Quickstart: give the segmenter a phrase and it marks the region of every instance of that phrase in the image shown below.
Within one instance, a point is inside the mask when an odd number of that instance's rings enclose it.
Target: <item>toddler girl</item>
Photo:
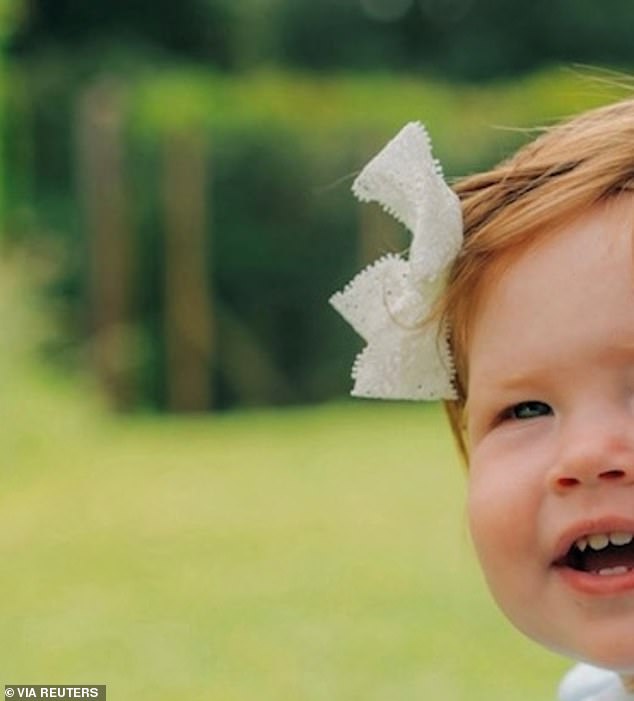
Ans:
[[[422,127],[410,123],[362,172],[352,188],[362,200],[377,200],[411,230],[413,238],[408,260],[391,254],[364,271],[331,301],[368,342],[354,366],[355,395],[387,398],[444,399],[454,434],[469,467],[468,513],[473,542],[493,596],[512,623],[538,643],[581,662],[563,681],[559,697],[566,701],[634,701],[634,99],[586,113],[547,132],[493,170],[460,180],[451,191],[445,184]]]

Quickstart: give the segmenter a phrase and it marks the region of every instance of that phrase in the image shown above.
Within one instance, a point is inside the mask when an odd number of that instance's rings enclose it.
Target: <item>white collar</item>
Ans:
[[[614,672],[585,664],[576,664],[565,676],[560,684],[558,692],[559,701],[634,701],[634,694],[627,691],[623,686],[618,674]]]

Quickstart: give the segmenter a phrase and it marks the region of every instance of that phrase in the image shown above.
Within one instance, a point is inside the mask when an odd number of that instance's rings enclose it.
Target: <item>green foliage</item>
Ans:
[[[23,0],[0,0],[0,40],[4,46],[6,39],[11,36],[17,26],[25,20],[26,8]]]
[[[631,66],[634,60],[629,31],[633,14],[629,0],[612,0],[607,10],[592,0],[539,0],[514,4],[511,12],[507,0],[315,0],[180,0],[114,0],[89,3],[78,0],[30,0],[31,11],[25,17],[11,44],[15,56],[48,60],[54,55],[64,55],[70,64],[78,62],[93,72],[114,62],[121,53],[132,55],[137,61],[159,63],[183,61],[235,71],[271,65],[312,70],[384,70],[417,71],[459,80],[487,80],[518,75],[562,61]]]
[[[125,92],[126,143],[135,271],[131,324],[140,349],[137,380],[141,406],[164,406],[163,278],[163,224],[162,175],[165,139],[172,133],[194,129],[206,136],[209,174],[209,266],[216,318],[215,367],[216,406],[319,401],[346,392],[350,363],[360,342],[327,306],[328,296],[360,269],[358,208],[348,189],[354,173],[406,120],[424,120],[433,136],[435,151],[450,178],[488,166],[533,134],[521,131],[619,96],[617,91],[564,71],[539,74],[519,82],[477,88],[389,76],[347,75],[319,78],[298,74],[259,72],[232,79],[216,72],[176,71],[118,79]],[[72,129],[79,92],[64,86],[54,75],[14,74],[29,98],[13,92],[9,168],[17,176],[11,180],[9,230],[13,240],[42,242],[61,262],[61,272],[51,296],[64,302],[67,339],[61,350],[74,346],[79,357],[88,338],[85,311],[88,297],[86,245],[74,174],[74,140]],[[403,236],[395,242],[387,233],[375,255],[402,247]]]
[[[294,0],[278,4],[278,16],[272,26],[277,43],[280,60],[287,65],[333,71],[340,68],[418,70],[430,74],[458,80],[487,80],[518,75],[564,61],[631,66],[634,58],[627,28],[632,18],[632,7],[628,0],[618,0],[610,4],[610,12],[602,12],[593,0],[543,0],[515,3],[511,12],[507,0],[400,0],[361,0],[354,2]]]
[[[223,0],[181,0],[177,3],[170,0],[115,0],[87,3],[79,0],[31,0],[29,13],[23,20],[11,42],[11,51],[16,56],[29,58],[38,57],[45,59],[52,55],[65,54],[73,63],[80,55],[83,62],[95,67],[103,64],[103,59],[122,51],[128,51],[138,56],[149,55],[155,60],[184,59],[210,62],[222,68],[234,67],[237,59],[234,55],[239,16],[234,3]]]

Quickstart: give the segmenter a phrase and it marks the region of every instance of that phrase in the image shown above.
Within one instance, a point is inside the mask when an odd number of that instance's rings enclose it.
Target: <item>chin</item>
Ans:
[[[630,643],[630,650],[598,651],[595,653],[580,655],[575,655],[575,658],[582,662],[613,671],[623,675],[634,675],[634,652],[631,648],[634,643]]]
[[[576,643],[574,647],[567,646],[545,645],[553,651],[580,662],[616,672],[623,675],[634,675],[634,638],[625,636],[618,640],[607,640],[597,637],[583,642],[582,646]]]
[[[610,616],[600,621],[596,620],[592,621],[586,620],[584,625],[579,626],[578,622],[567,621],[568,625],[557,625],[554,629],[547,626],[534,627],[535,620],[510,620],[522,633],[544,647],[556,653],[574,660],[629,676],[634,675],[634,621],[630,611],[628,616],[621,611],[618,617]]]

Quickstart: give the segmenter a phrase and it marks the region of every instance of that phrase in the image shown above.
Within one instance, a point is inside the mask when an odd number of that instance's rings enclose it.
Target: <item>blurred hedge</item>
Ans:
[[[95,66],[112,65],[113,56],[124,54],[156,64],[184,61],[231,71],[250,70],[267,64],[316,71],[365,70],[419,71],[458,80],[488,80],[519,75],[558,62],[572,62],[631,67],[634,59],[630,30],[633,16],[631,0],[611,0],[606,10],[594,0],[541,0],[514,3],[510,12],[508,0],[291,0],[178,0],[111,0],[102,3],[77,0],[3,0],[24,8],[9,45],[13,57],[47,59],[62,54],[85,71]]]
[[[165,406],[165,346],[162,323],[165,302],[161,280],[164,263],[162,248],[161,153],[167,135],[194,129],[205,135],[209,173],[209,279],[216,317],[216,349],[212,382],[217,406],[318,401],[347,392],[349,366],[360,342],[326,305],[329,294],[347,281],[359,266],[358,210],[348,188],[354,173],[405,121],[419,119],[427,124],[448,177],[463,175],[497,161],[530,135],[523,131],[620,96],[619,87],[564,71],[542,73],[512,84],[495,84],[485,87],[459,86],[390,75],[342,75],[324,78],[276,72],[262,72],[230,77],[207,71],[182,69],[156,74],[145,73],[109,75],[124,92],[126,170],[134,236],[135,273],[129,323],[137,343],[131,361],[139,406]],[[56,283],[47,291],[65,328],[65,342],[49,351],[72,367],[81,364],[90,329],[84,224],[78,205],[73,132],[77,102],[88,83],[69,79],[61,65],[50,64],[27,73],[15,71],[11,79],[8,148],[9,183],[7,228],[9,239],[44,249],[58,268]],[[394,232],[386,217],[386,234],[376,254],[402,246],[407,237]]]

